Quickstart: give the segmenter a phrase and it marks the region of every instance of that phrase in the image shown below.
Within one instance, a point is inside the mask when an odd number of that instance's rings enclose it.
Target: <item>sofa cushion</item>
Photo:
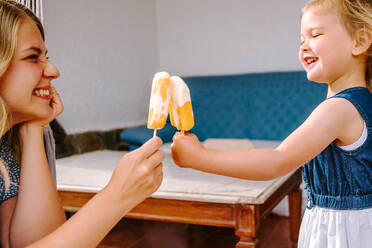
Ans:
[[[120,133],[120,139],[129,143],[129,150],[133,150],[137,148],[148,140],[153,136],[153,130],[149,129],[145,126],[139,126],[141,127],[132,128],[125,130]],[[172,140],[173,134],[178,130],[174,127],[173,127],[168,121],[164,127],[164,128],[157,130],[157,136],[161,138],[162,139],[164,143],[173,141]]]
[[[183,77],[190,89],[195,121],[195,125],[191,132],[195,133],[201,141],[210,138],[245,138],[263,140],[283,140],[302,123],[311,112],[326,96],[327,86],[308,81],[305,72],[301,71],[286,72],[254,73],[236,75],[210,76]],[[152,137],[152,131],[143,126],[138,128],[125,130],[121,134],[121,139],[137,146]],[[157,132],[165,142],[170,142],[176,130],[167,123],[165,127]]]
[[[271,73],[255,73],[240,75],[214,76],[192,77],[184,78],[190,89],[194,112],[195,120],[195,127],[191,130],[202,140],[209,138],[243,138],[277,140],[282,140],[304,121],[311,112],[321,101],[325,99],[327,90],[326,85],[322,85],[307,81],[305,72],[273,72]]]

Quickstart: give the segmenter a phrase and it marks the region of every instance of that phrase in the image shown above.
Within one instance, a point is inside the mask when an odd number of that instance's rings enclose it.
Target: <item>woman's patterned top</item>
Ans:
[[[0,139],[0,157],[8,172],[10,180],[10,187],[6,193],[5,188],[5,186],[3,176],[0,172],[0,204],[9,199],[18,195],[18,189],[20,174],[20,169],[18,164],[15,159],[14,153],[10,146],[8,137],[8,133]]]

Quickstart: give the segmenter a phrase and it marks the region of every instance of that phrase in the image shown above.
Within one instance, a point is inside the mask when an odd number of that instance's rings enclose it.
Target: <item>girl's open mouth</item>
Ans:
[[[318,62],[318,58],[316,57],[305,57],[304,60],[308,65],[315,63],[317,60]]]

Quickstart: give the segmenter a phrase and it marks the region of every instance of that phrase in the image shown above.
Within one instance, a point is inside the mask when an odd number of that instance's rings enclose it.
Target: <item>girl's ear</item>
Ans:
[[[371,47],[372,41],[372,33],[365,30],[359,30],[355,35],[355,36],[352,53],[353,55],[357,56],[361,55],[366,52]]]

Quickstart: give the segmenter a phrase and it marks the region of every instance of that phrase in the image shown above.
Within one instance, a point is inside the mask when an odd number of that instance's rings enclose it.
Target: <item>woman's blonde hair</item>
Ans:
[[[8,0],[0,0],[0,84],[2,77],[7,70],[12,59],[16,48],[17,42],[17,36],[19,27],[24,19],[29,18],[34,21],[41,33],[43,40],[45,40],[44,30],[42,25],[40,21],[36,15],[30,10],[23,5],[14,1]],[[0,96],[0,137],[2,137],[9,128],[8,123],[8,117],[9,117],[6,105],[2,98]],[[5,189],[8,190],[10,186],[10,181],[8,172],[3,162],[0,158],[0,172],[4,179],[5,185]]]
[[[301,17],[308,10],[313,7],[323,7],[332,10],[336,11],[339,16],[343,24],[351,36],[354,37],[361,31],[366,32],[372,38],[372,0],[310,0],[305,6],[302,10]],[[367,52],[366,70],[365,74],[367,86],[372,93],[372,46],[371,44]]]

